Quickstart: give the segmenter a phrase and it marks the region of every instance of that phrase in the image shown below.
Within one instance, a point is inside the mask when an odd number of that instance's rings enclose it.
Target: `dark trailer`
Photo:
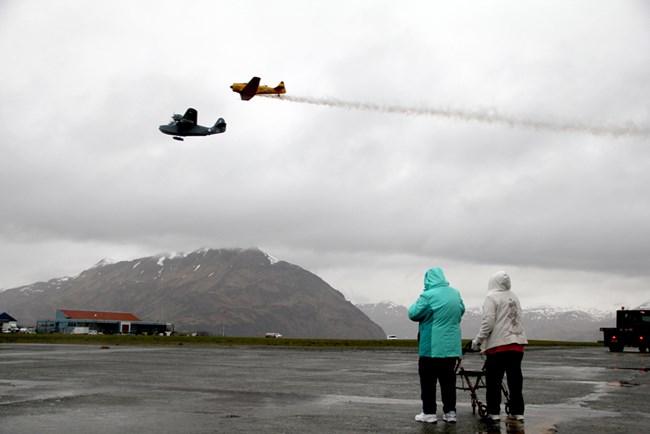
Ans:
[[[650,331],[650,310],[628,310],[622,309],[616,311],[616,327],[610,328],[599,328],[604,334],[604,345],[608,347],[611,352],[619,352],[623,351],[624,347],[637,347],[642,353],[647,351],[649,347]]]

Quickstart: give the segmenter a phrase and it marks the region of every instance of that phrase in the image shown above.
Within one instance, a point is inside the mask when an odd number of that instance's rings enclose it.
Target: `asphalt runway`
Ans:
[[[458,424],[425,425],[414,421],[414,416],[421,411],[416,350],[377,350],[298,349],[201,346],[115,346],[104,349],[97,346],[0,344],[0,433],[338,433],[577,433],[645,433],[650,425],[648,401],[650,397],[650,355],[636,352],[611,353],[605,348],[527,348],[524,359],[524,394],[527,406],[525,424],[508,424],[504,413],[500,425],[488,426],[471,410],[469,392],[458,390]],[[468,354],[463,361],[465,369],[480,369],[483,361],[479,354]],[[479,397],[484,400],[484,390],[479,390]]]

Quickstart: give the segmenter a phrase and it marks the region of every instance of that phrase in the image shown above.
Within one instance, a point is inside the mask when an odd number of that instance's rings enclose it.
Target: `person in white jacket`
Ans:
[[[485,370],[486,374],[486,397],[488,418],[494,421],[500,421],[501,385],[505,373],[507,380],[510,400],[509,404],[510,414],[517,420],[523,422],[524,418],[523,381],[521,366],[524,353],[524,347],[528,342],[525,335],[522,320],[522,309],[518,298],[511,288],[510,276],[505,271],[499,271],[490,278],[488,286],[488,293],[483,306],[483,317],[479,332],[472,342],[472,349],[481,349],[486,356]]]

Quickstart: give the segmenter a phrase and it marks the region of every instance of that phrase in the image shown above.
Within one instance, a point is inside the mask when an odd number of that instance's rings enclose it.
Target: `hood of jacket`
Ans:
[[[424,281],[424,292],[438,287],[449,286],[449,282],[445,278],[442,268],[430,268],[425,274]]]
[[[511,289],[511,283],[510,276],[504,271],[499,271],[490,277],[488,285],[488,291],[507,291]]]

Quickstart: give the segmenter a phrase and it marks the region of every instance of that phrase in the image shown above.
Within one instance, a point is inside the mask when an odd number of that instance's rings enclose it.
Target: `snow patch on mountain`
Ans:
[[[543,339],[573,341],[595,341],[602,338],[602,333],[598,328],[615,325],[615,311],[604,311],[596,309],[586,309],[574,306],[560,306],[542,305],[523,309],[523,318],[526,334],[529,339]],[[384,329],[389,334],[394,334],[402,338],[414,338],[418,325],[408,319],[408,308],[389,301],[377,303],[356,304],[358,308]],[[480,328],[482,317],[482,307],[471,307],[466,309],[461,325],[463,338],[473,338]]]
[[[37,290],[32,286],[34,285],[31,285],[27,286],[20,288],[20,292],[26,295],[30,295],[35,292],[42,292],[42,290]]]
[[[101,268],[109,265],[113,265],[115,262],[114,260],[106,258],[104,258],[91,267],[89,268],[92,269]]]
[[[279,262],[279,260],[271,255],[265,252],[263,252],[270,264],[273,265]]]
[[[578,306],[563,306],[541,305],[542,306],[533,307],[524,309],[524,313],[531,318],[553,318],[561,316],[565,318],[586,319],[597,321],[613,318],[615,316],[615,312],[611,311],[605,311],[593,308],[582,308]]]
[[[643,303],[642,303],[633,310],[637,310],[650,309],[650,300],[647,301]]]

